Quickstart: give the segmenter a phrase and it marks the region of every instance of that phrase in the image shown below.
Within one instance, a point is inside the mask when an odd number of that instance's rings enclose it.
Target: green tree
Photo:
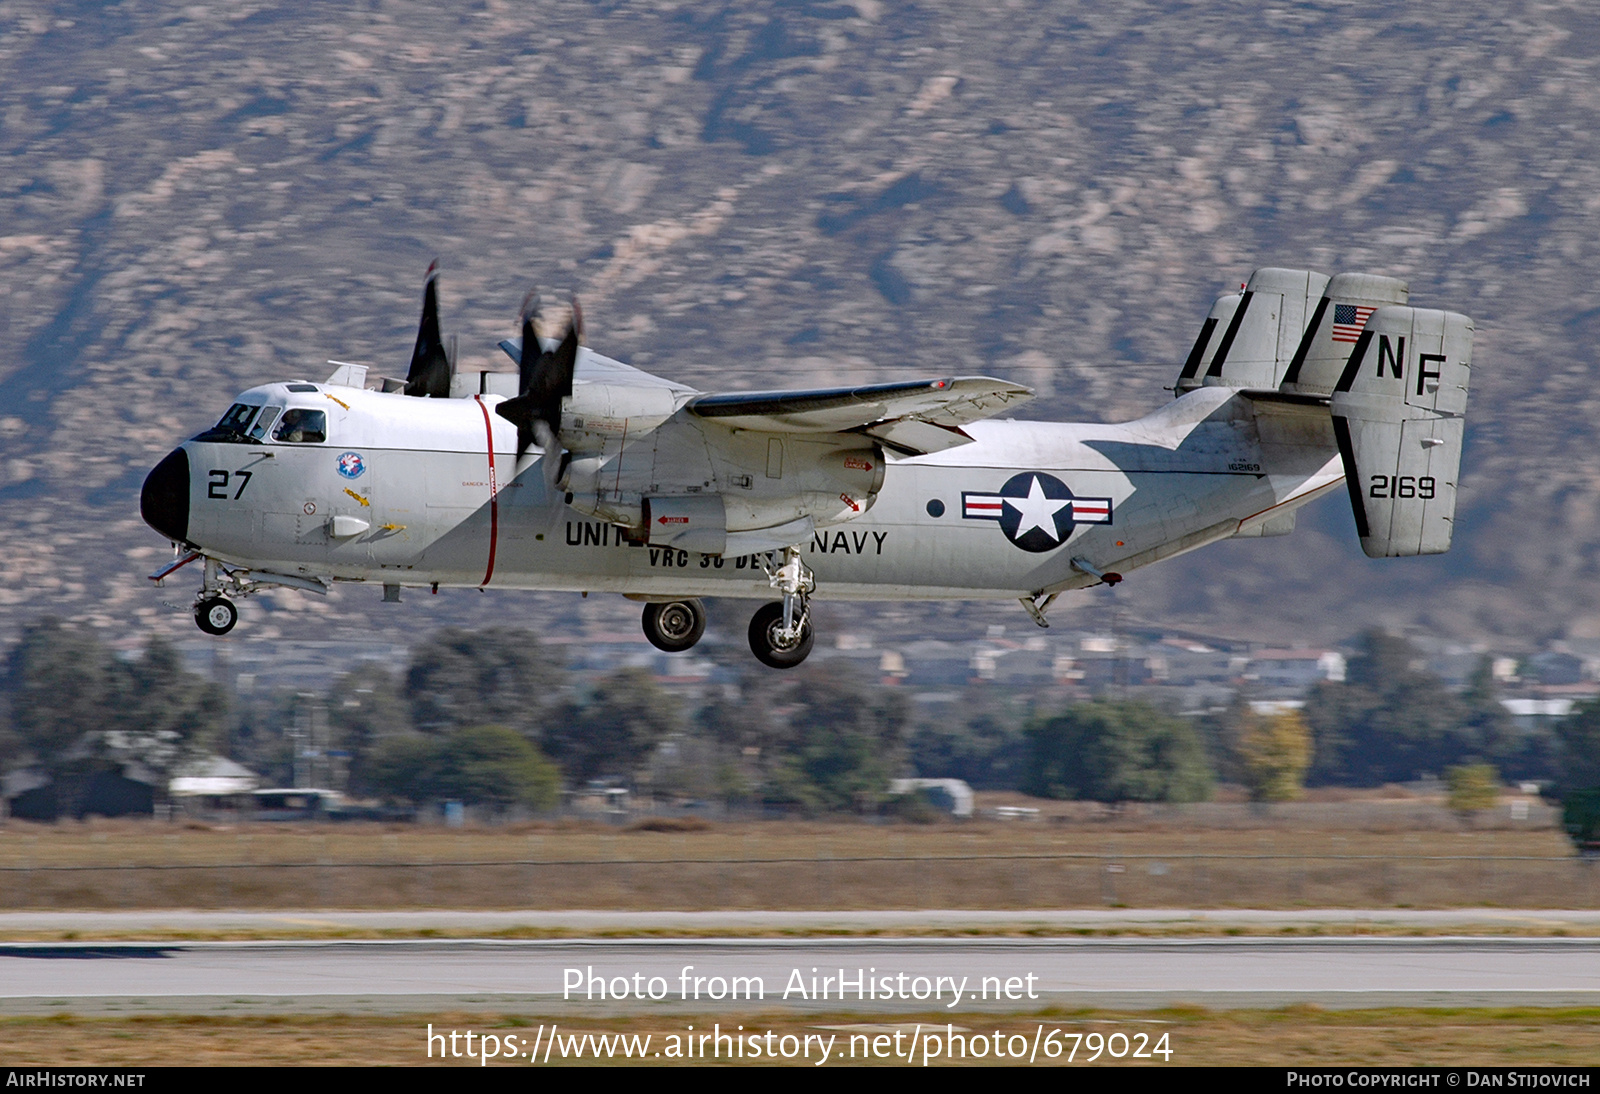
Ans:
[[[553,755],[574,780],[582,781],[602,776],[618,776],[631,779],[649,758],[657,744],[680,727],[681,718],[677,702],[654,683],[647,671],[627,667],[601,679],[586,703],[572,705],[547,736]]]
[[[436,770],[436,796],[499,809],[517,805],[545,811],[559,802],[560,776],[558,768],[516,731],[503,726],[481,726],[458,730],[442,742]]]
[[[151,637],[139,658],[109,661],[107,697],[110,708],[105,731],[94,744],[99,754],[114,768],[133,761],[159,778],[159,797],[176,767],[222,741],[229,711],[225,689],[184,669],[173,645],[160,635]]]
[[[56,777],[84,768],[85,753],[78,747],[85,733],[108,729],[113,710],[109,702],[111,691],[109,654],[93,634],[64,625],[56,618],[44,618],[26,627],[5,660],[4,689],[9,698],[11,730],[20,751],[8,757],[8,767],[36,763]]]
[[[1212,776],[1201,741],[1192,725],[1144,703],[1132,701],[1099,701],[1074,705],[1026,729],[1032,760],[1024,789],[1038,796],[1061,799],[1087,799],[1107,802],[1136,801],[1183,802],[1205,800],[1211,793]]]
[[[3,759],[6,768],[36,763],[56,782],[57,801],[66,812],[76,812],[85,778],[96,772],[123,772],[136,764],[135,776],[149,780],[160,798],[174,769],[216,740],[226,723],[227,705],[223,689],[184,670],[174,647],[160,636],[151,637],[139,657],[115,658],[92,634],[47,618],[28,626],[6,658],[2,688],[8,696],[10,753]]]
[[[411,733],[410,707],[396,678],[380,665],[369,662],[335,680],[325,698],[332,740],[335,746],[350,752],[349,776],[352,789],[362,793],[372,788],[369,769],[374,752],[386,739]]]
[[[1436,772],[1479,754],[1464,705],[1437,677],[1420,669],[1418,652],[1403,639],[1377,630],[1363,636],[1361,653],[1350,661],[1345,683],[1321,682],[1309,694],[1303,713],[1314,734],[1313,761],[1308,780],[1311,784],[1377,785],[1414,779],[1422,772]]]
[[[368,775],[374,786],[387,797],[419,805],[436,800],[459,800],[466,804],[502,810],[516,805],[540,810],[552,808],[559,801],[560,779],[559,769],[520,734],[505,726],[466,727],[443,735],[404,734],[387,738],[373,750]]]
[[[1578,704],[1570,715],[1558,723],[1555,731],[1560,749],[1559,783],[1563,789],[1600,788],[1600,698]]]
[[[1521,752],[1522,742],[1509,712],[1501,703],[1493,674],[1493,657],[1485,655],[1469,676],[1467,686],[1459,697],[1465,712],[1463,723],[1477,755],[1498,760],[1512,759]]]
[[[1487,764],[1472,764],[1450,767],[1446,773],[1449,806],[1464,820],[1469,820],[1475,814],[1494,807],[1499,799],[1499,777],[1495,767]]]
[[[1027,766],[1027,744],[1019,724],[985,687],[941,718],[932,719],[916,728],[909,745],[912,765],[918,777],[962,779],[977,789],[1019,789]]]
[[[420,805],[434,798],[438,792],[437,776],[443,748],[441,738],[413,732],[387,737],[373,749],[368,761],[366,776],[368,788],[389,800]]]
[[[1301,795],[1305,774],[1311,762],[1311,732],[1304,719],[1297,711],[1289,710],[1276,714],[1263,716],[1252,713],[1238,725],[1235,749],[1252,801],[1263,802],[1295,801]]]
[[[769,670],[752,667],[746,656],[730,669],[740,675],[737,685],[716,692],[694,715],[694,736],[712,747],[711,765],[716,794],[729,806],[745,806],[759,799],[786,747],[788,728],[776,714]]]
[[[487,724],[507,725],[537,743],[552,713],[558,709],[566,674],[530,630],[494,627],[476,631],[445,627],[414,648],[404,684],[404,694],[411,707],[411,720],[416,729],[429,732]]]
[[[899,690],[867,687],[854,675],[831,668],[826,672],[814,668],[795,681],[784,696],[789,712],[788,727],[768,776],[766,794],[769,803],[800,808],[809,813],[860,811],[873,808],[887,796],[888,780],[901,773],[906,763],[904,751],[909,724],[908,701]]]

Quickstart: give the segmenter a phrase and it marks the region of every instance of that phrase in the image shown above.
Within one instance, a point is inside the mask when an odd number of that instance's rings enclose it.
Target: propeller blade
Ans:
[[[452,369],[444,346],[439,324],[437,295],[438,263],[436,259],[429,267],[425,283],[423,308],[416,342],[403,393],[410,396],[444,398],[449,396],[452,377]]]
[[[519,397],[496,404],[496,413],[518,426],[518,459],[537,441],[548,457],[547,474],[558,462],[558,457],[564,454],[559,442],[562,398],[570,397],[581,332],[581,311],[575,298],[573,302],[573,319],[563,339],[553,351],[543,350],[533,327],[539,302],[536,291],[530,291],[524,299],[521,310],[522,346],[519,367]]]
[[[557,436],[543,420],[536,420],[533,426],[535,436],[542,450],[541,465],[548,493],[553,494],[563,491],[566,470],[571,461],[571,454],[562,447]]]
[[[519,395],[526,395],[530,389],[543,350],[535,331],[535,323],[539,316],[539,297],[537,289],[530,289],[523,300],[519,315],[521,324],[521,357],[519,363]]]

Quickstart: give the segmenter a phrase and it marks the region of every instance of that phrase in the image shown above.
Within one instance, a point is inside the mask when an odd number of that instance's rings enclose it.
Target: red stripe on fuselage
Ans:
[[[486,570],[481,586],[488,586],[494,572],[498,533],[498,509],[496,472],[494,448],[493,427],[488,408],[481,396],[475,396],[484,417],[487,435],[487,449],[491,516],[490,537]]]

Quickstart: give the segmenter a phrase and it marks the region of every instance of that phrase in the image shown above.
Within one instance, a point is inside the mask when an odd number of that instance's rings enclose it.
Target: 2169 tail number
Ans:
[[[1436,494],[1436,479],[1432,476],[1391,476],[1379,474],[1372,477],[1369,493],[1369,497],[1378,499],[1391,498],[1432,500]]]

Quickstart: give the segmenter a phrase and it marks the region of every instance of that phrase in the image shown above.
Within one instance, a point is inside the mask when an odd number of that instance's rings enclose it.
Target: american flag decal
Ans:
[[[1350,304],[1336,304],[1334,308],[1334,321],[1331,339],[1336,342],[1353,343],[1357,341],[1369,317],[1376,309],[1372,307],[1367,307]]]

